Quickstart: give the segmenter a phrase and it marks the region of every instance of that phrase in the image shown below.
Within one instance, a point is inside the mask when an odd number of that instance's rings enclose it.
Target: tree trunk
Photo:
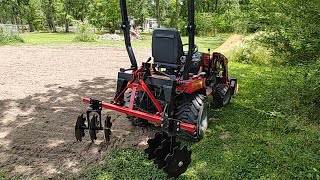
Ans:
[[[69,13],[70,15],[70,0],[66,0],[64,3],[65,13],[65,33],[69,33],[70,31],[70,27],[69,29],[70,25],[70,20],[68,16]]]
[[[31,32],[34,32],[34,27],[33,22],[34,18],[33,17],[33,13],[31,9],[29,10],[31,11],[27,12],[27,22],[29,27],[29,31]]]
[[[54,17],[51,18],[52,24],[52,29],[55,34],[57,32],[54,20]]]
[[[70,24],[70,21],[68,17],[67,18],[67,13],[65,16],[66,21],[65,28],[65,32],[68,33],[70,32],[69,28]]]
[[[66,21],[65,28],[65,32],[68,33],[70,32],[69,28],[70,24],[70,20],[68,18]]]
[[[22,30],[22,33],[25,33],[25,25],[24,27],[23,22],[21,18],[20,22]]]
[[[179,11],[178,13],[179,9],[179,1],[181,0],[176,0],[176,29],[180,28],[178,27],[179,21],[178,23],[179,19]]]
[[[160,0],[156,0],[156,4],[157,16],[157,20],[158,28],[162,27],[161,26],[161,22],[160,11]]]
[[[13,19],[14,23],[13,24],[19,25],[18,18],[18,13],[17,15],[16,10],[13,6],[12,8]]]
[[[57,32],[55,24],[54,11],[54,9],[53,0],[49,0],[48,2],[49,2],[50,13],[49,17],[50,15],[49,20],[49,25],[51,28],[52,32]]]
[[[29,27],[29,31],[32,32],[34,32],[34,26],[31,20],[28,20]]]
[[[215,0],[215,13],[217,11],[218,5],[218,0]]]

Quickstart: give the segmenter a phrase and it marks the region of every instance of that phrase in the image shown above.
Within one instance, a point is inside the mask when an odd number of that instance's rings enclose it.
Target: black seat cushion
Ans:
[[[180,59],[183,54],[183,48],[180,34],[178,30],[174,29],[155,29],[153,33],[152,42],[152,55],[154,59],[154,62],[159,64],[176,65],[180,64]]]

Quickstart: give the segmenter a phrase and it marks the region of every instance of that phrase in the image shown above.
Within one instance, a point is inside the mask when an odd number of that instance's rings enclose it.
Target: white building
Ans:
[[[151,18],[147,18],[144,23],[143,26],[144,31],[151,31],[159,26],[158,25],[158,24],[156,19]]]

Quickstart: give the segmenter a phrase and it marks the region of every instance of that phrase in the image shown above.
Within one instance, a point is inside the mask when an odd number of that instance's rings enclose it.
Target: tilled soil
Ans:
[[[98,140],[92,144],[87,132],[83,142],[76,142],[74,134],[74,126],[77,116],[85,112],[86,106],[81,101],[81,97],[93,97],[107,101],[111,101],[114,96],[114,92],[116,88],[116,77],[120,67],[131,67],[125,48],[94,46],[21,46],[17,47],[3,46],[0,50],[0,170],[5,172],[10,176],[22,175],[23,179],[40,178],[70,177],[89,167],[100,163],[109,151],[114,148],[145,148],[147,139],[154,134],[153,130],[139,127],[134,127],[126,120],[126,116],[119,113],[104,111],[104,115],[110,114],[114,122],[110,145],[105,145],[102,133],[98,134]],[[150,56],[150,49],[135,49],[136,54],[139,64]]]

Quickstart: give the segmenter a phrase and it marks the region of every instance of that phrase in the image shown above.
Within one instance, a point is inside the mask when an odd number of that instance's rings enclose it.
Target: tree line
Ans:
[[[289,0],[285,1],[273,0],[195,0],[197,32],[197,35],[214,35],[217,33],[231,33],[235,32],[246,33],[252,33],[258,31],[266,32],[261,41],[273,50],[274,54],[287,58],[296,63],[308,62],[311,58],[313,62],[319,58],[320,42],[320,0]],[[56,32],[58,27],[63,27],[64,31],[69,33],[69,27],[77,22],[86,20],[92,25],[99,29],[109,30],[111,33],[118,29],[121,22],[119,0],[0,0],[0,23],[18,24],[25,24],[29,26],[29,31],[48,30]],[[137,20],[138,25],[142,25],[147,17],[157,18],[159,26],[177,28],[186,36],[187,15],[188,13],[187,0],[127,0],[129,15]]]
[[[17,25],[25,24],[29,26],[29,31],[45,30],[47,29],[53,32],[57,32],[56,27],[64,27],[65,31],[69,33],[69,26],[73,24],[77,21],[81,21],[88,20],[88,22],[98,28],[103,28],[112,31],[119,28],[120,20],[120,13],[119,0],[0,0],[0,23],[18,24]],[[201,34],[212,34],[213,31],[224,32],[230,32],[242,30],[245,31],[252,31],[251,27],[239,27],[244,25],[240,23],[241,14],[247,12],[251,0],[196,0],[196,18],[198,26],[198,32]],[[157,19],[159,26],[168,27],[174,27],[184,31],[184,27],[187,23],[187,0],[127,0],[129,15],[137,19],[139,24],[142,25],[147,17],[152,17]]]

